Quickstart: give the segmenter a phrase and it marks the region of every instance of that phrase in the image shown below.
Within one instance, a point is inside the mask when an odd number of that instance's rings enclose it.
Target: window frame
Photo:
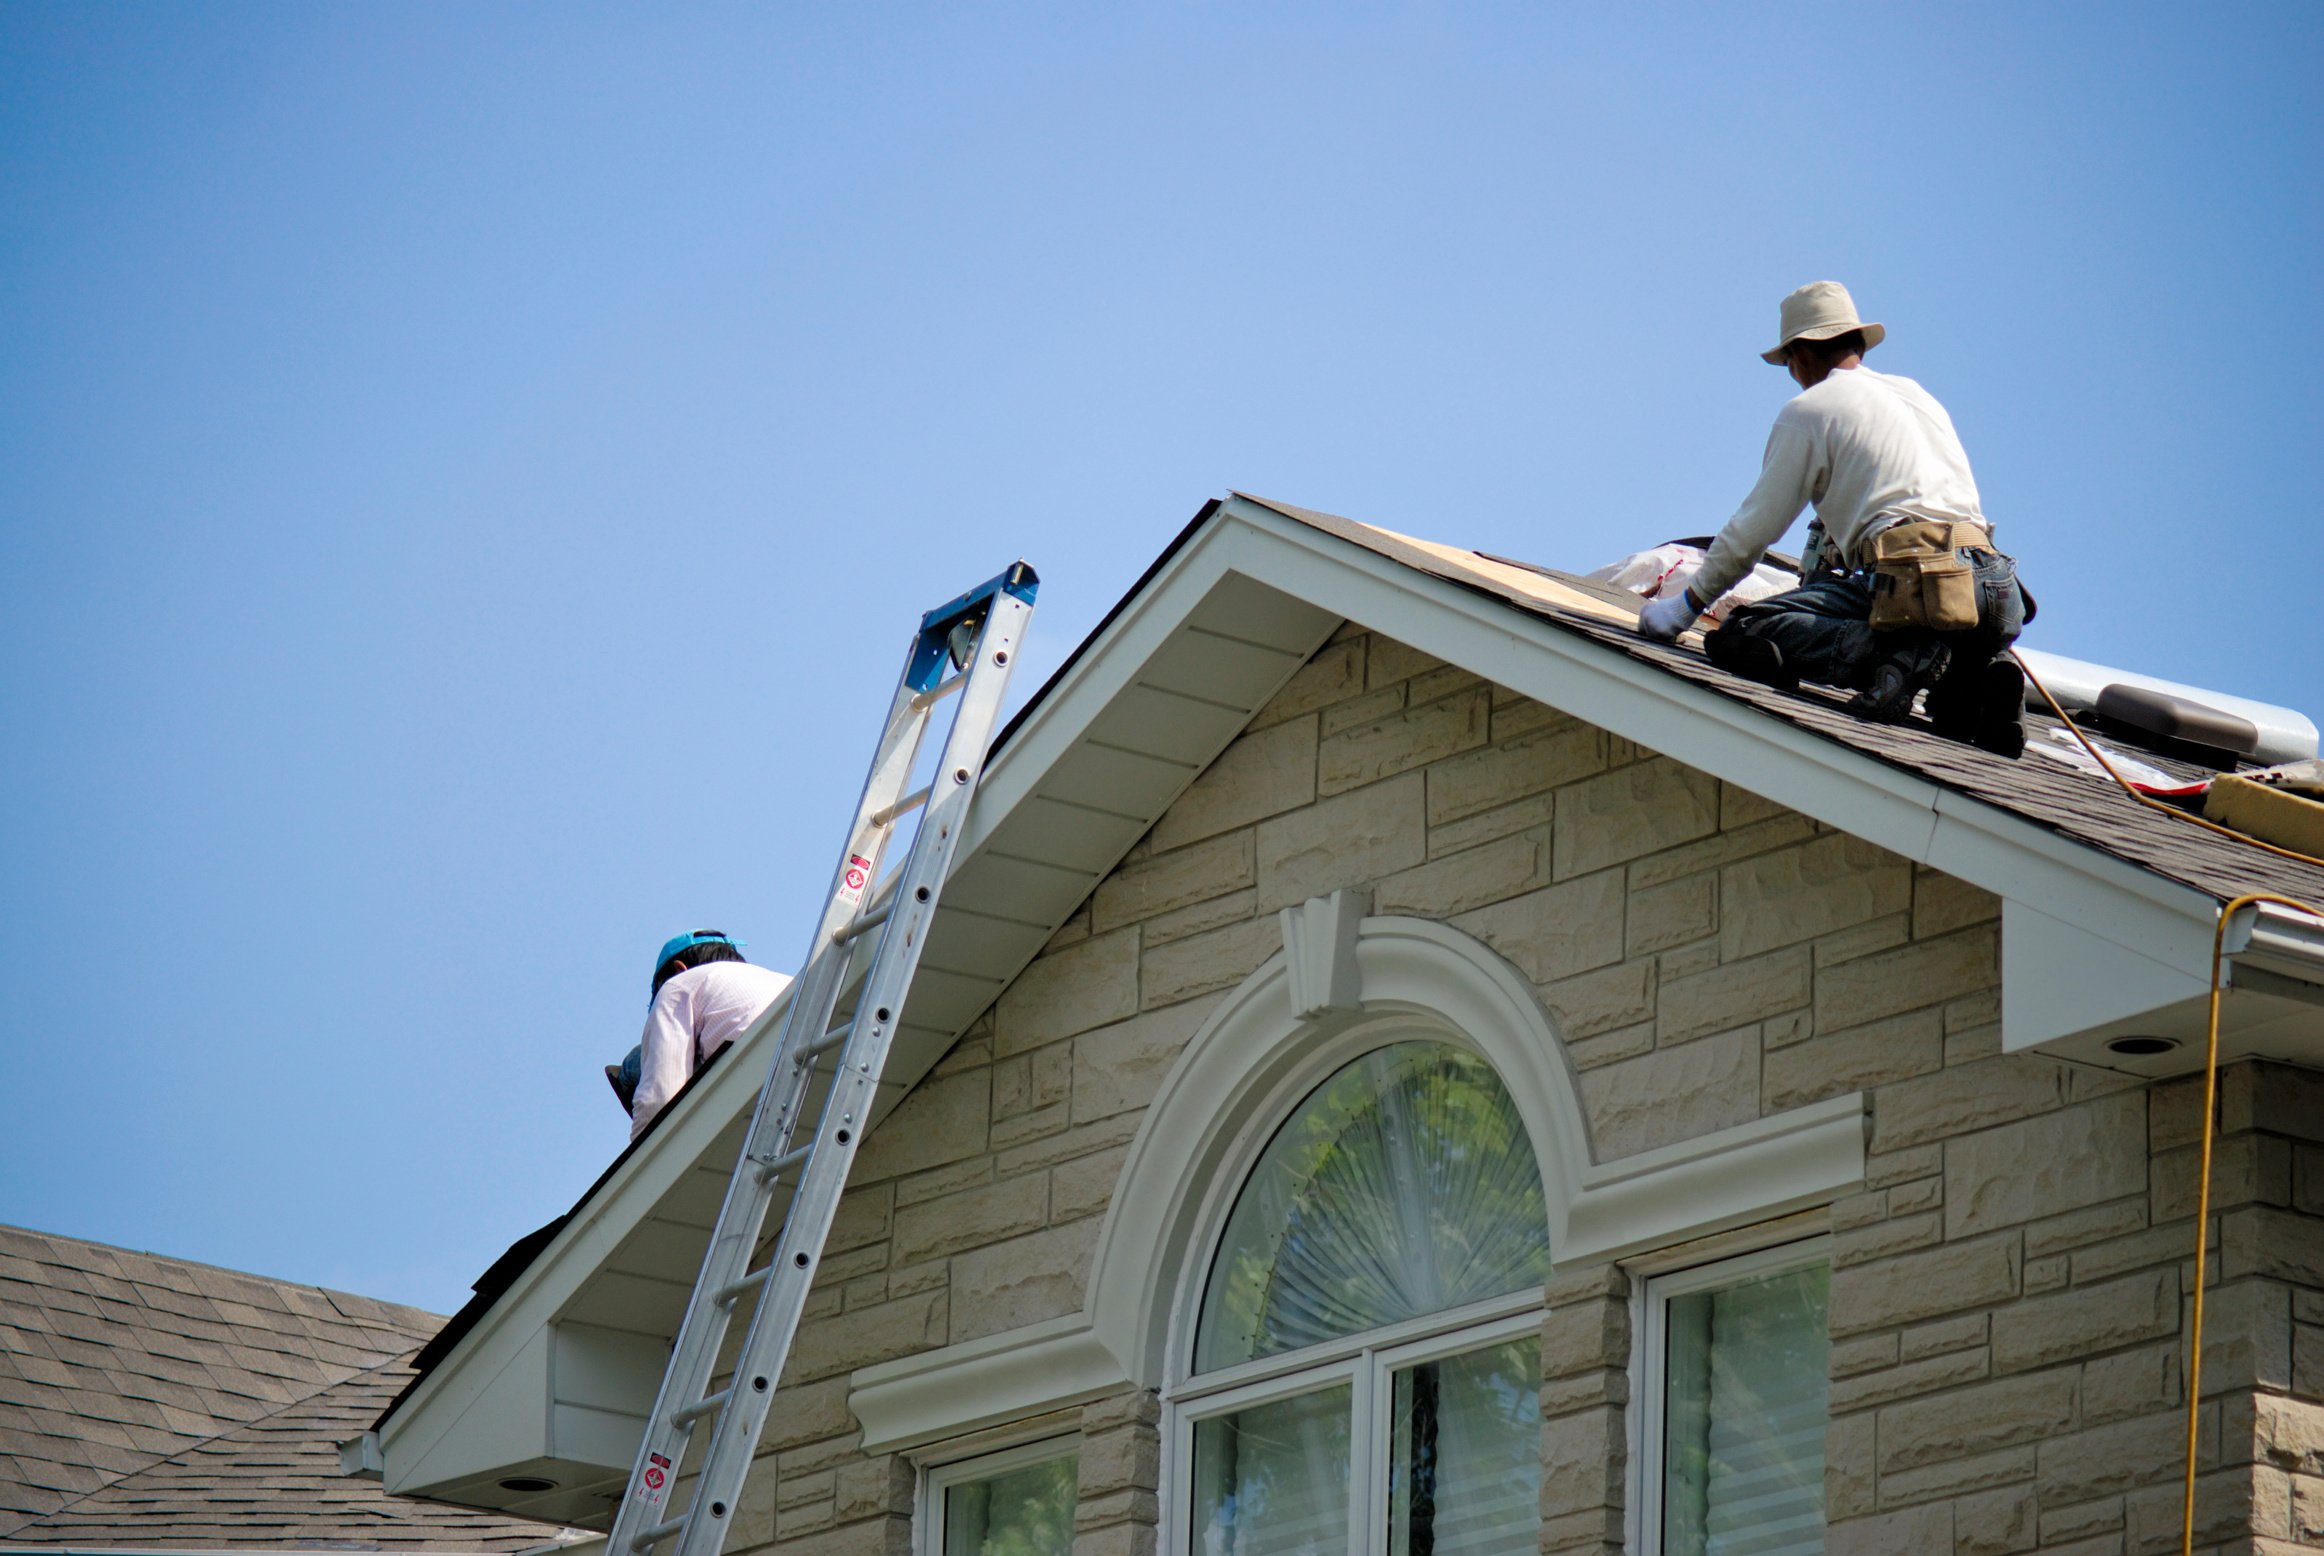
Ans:
[[[916,1556],[944,1556],[946,1494],[958,1485],[991,1479],[1053,1460],[1078,1457],[1083,1445],[1077,1432],[1051,1433],[997,1448],[984,1448],[940,1461],[920,1464],[913,1547]]]
[[[1235,1205],[1268,1147],[1302,1104],[1342,1069],[1381,1049],[1419,1041],[1454,1048],[1483,1061],[1505,1091],[1509,1080],[1486,1052],[1455,1029],[1418,1012],[1400,1012],[1354,1024],[1311,1047],[1279,1077],[1236,1141],[1232,1154],[1207,1185],[1193,1256],[1183,1264],[1169,1322],[1168,1367],[1161,1394],[1164,1467],[1157,1548],[1171,1556],[1192,1556],[1193,1433],[1198,1421],[1347,1382],[1351,1390],[1349,1431],[1351,1556],[1388,1556],[1386,1517],[1394,1370],[1537,1334],[1547,1310],[1544,1286],[1522,1290],[1204,1373],[1193,1370],[1202,1301]],[[1547,1192],[1547,1171],[1529,1131],[1528,1140]],[[1375,1493],[1382,1518],[1372,1521]]]
[[[1349,1519],[1351,1556],[1388,1556],[1390,1532],[1385,1519],[1393,1429],[1393,1375],[1399,1370],[1525,1338],[1538,1338],[1545,1306],[1540,1293],[1533,1291],[1447,1311],[1292,1354],[1306,1359],[1301,1367],[1274,1367],[1261,1375],[1230,1378],[1226,1372],[1206,1374],[1201,1391],[1166,1400],[1169,1502],[1163,1513],[1173,1552],[1189,1553],[1194,1532],[1191,1503],[1194,1431],[1198,1423],[1252,1407],[1345,1385],[1349,1388]],[[1274,1357],[1232,1370],[1244,1374],[1287,1358]]]
[[[1636,1283],[1633,1316],[1634,1347],[1630,1455],[1632,1468],[1630,1548],[1641,1556],[1663,1556],[1664,1462],[1667,1422],[1668,1311],[1671,1300],[1831,1262],[1833,1239],[1824,1233],[1642,1276]]]

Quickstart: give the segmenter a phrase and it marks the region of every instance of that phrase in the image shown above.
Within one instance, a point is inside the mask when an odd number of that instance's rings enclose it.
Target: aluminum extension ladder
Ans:
[[[640,1556],[662,1545],[676,1556],[716,1556],[722,1549],[871,1107],[900,1009],[912,981],[1033,608],[1038,576],[1021,560],[992,580],[925,615],[919,624],[802,972],[608,1541],[609,1556]],[[954,692],[961,696],[941,759],[928,786],[905,796],[932,710]],[[865,907],[885,846],[900,818],[921,812],[909,854],[884,905]],[[756,1293],[755,1306],[728,1384],[711,1391],[716,1358],[738,1304]],[[858,939],[879,934],[851,1020],[832,1026]],[[705,1420],[714,1421],[689,1504],[680,1512],[672,1501],[691,1435]],[[767,1265],[749,1267],[767,1212],[786,1184],[793,1193]],[[811,1105],[821,1057],[837,1054],[820,1106]]]

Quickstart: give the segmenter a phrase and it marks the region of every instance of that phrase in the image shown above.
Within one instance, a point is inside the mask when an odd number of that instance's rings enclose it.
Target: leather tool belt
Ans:
[[[1969,549],[1992,549],[1991,532],[1983,523],[1908,519],[1890,525],[1871,536],[1872,602],[1869,623],[1876,631],[1916,626],[1947,633],[1976,627],[1980,616],[1973,565],[1962,553]]]

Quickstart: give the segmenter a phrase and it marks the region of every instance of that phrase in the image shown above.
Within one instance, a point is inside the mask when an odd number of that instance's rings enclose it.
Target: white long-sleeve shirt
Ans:
[[[744,962],[720,961],[695,966],[668,979],[654,997],[641,1041],[641,1077],[633,1099],[631,1138],[636,1139],[706,1059],[742,1034],[792,982],[790,976]]]
[[[1690,587],[1699,599],[1714,600],[1741,579],[1811,501],[1830,541],[1854,565],[1865,561],[1859,544],[1890,516],[1972,522],[1984,517],[1969,463],[1946,410],[1914,380],[1859,367],[1839,370],[1785,403],[1769,436],[1761,477],[1741,506],[1721,530]]]

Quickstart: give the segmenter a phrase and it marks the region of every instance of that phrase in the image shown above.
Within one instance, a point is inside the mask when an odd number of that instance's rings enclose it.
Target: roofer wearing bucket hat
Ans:
[[[1801,390],[1777,415],[1757,484],[1713,542],[1703,565],[1680,595],[1647,601],[1638,625],[1645,637],[1671,642],[1749,571],[1811,502],[1824,540],[1811,545],[1801,588],[1734,608],[1703,644],[1713,663],[1754,680],[1788,689],[1805,679],[1857,691],[1851,710],[1872,721],[1903,722],[1924,689],[1930,719],[1940,733],[2015,758],[2023,748],[2023,673],[2005,653],[2031,612],[2010,558],[1996,551],[1965,453],[1944,408],[1915,381],[1864,368],[1862,356],[1886,338],[1883,325],[1861,321],[1849,293],[1838,282],[1820,281],[1796,289],[1781,302],[1779,342],[1762,359],[1786,367]]]
[[[703,1063],[746,1031],[792,981],[789,976],[750,964],[741,956],[742,943],[717,930],[697,930],[668,939],[656,959],[648,1018],[641,1043],[620,1065],[606,1065],[606,1075],[632,1116],[631,1137],[635,1141]]]

